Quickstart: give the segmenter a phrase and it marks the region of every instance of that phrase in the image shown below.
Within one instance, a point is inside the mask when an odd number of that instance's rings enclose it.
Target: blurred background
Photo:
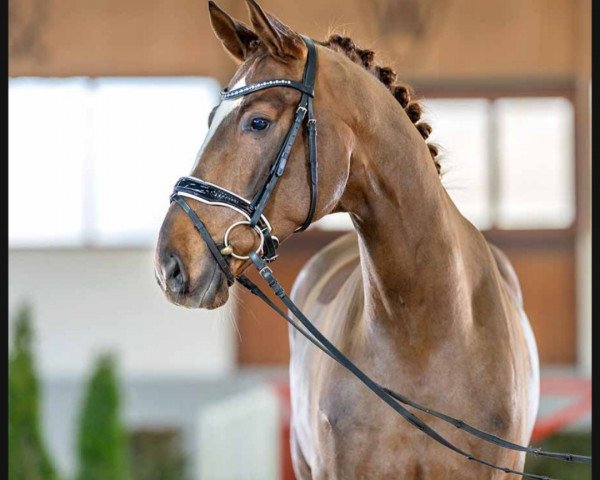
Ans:
[[[153,280],[153,249],[174,180],[189,172],[207,129],[207,116],[236,68],[211,31],[206,1],[197,0],[9,0],[9,296],[12,375],[17,378],[23,351],[33,360],[23,364],[40,389],[20,390],[10,408],[32,396],[39,397],[38,446],[61,478],[85,477],[85,418],[95,418],[93,384],[108,370],[105,384],[124,437],[122,462],[129,464],[125,477],[109,474],[97,478],[168,479],[292,479],[288,449],[289,396],[287,326],[256,299],[239,290],[224,307],[215,311],[187,310],[169,304]],[[433,127],[432,140],[441,146],[445,186],[463,213],[494,243],[506,252],[520,277],[526,309],[537,339],[542,367],[542,403],[533,442],[584,453],[590,448],[591,390],[591,197],[590,192],[591,0],[265,0],[260,5],[300,32],[324,40],[330,31],[348,34],[359,46],[376,50],[379,64],[394,66],[399,78],[411,84],[426,108],[425,117]],[[330,216],[283,245],[274,270],[288,290],[302,265],[316,251],[352,227],[346,215]],[[219,6],[246,23],[246,5],[242,0],[220,0]],[[560,478],[591,478],[591,468],[577,471],[568,466]],[[555,466],[530,462],[529,467],[551,475]]]

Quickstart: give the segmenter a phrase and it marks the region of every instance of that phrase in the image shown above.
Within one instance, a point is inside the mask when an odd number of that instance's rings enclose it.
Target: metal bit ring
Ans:
[[[224,247],[220,252],[225,255],[228,254],[237,259],[243,260],[247,260],[250,258],[249,255],[238,255],[234,253],[233,248],[229,243],[229,236],[232,230],[238,226],[242,225],[246,225],[250,226],[250,221],[240,221],[234,223],[226,230],[223,241]],[[262,253],[264,244],[264,236],[262,232],[258,226],[253,226],[253,230],[258,234],[260,241],[259,247],[257,248],[256,252],[259,256]]]

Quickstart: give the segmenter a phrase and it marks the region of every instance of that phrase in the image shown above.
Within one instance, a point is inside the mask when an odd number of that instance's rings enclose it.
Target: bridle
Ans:
[[[295,232],[304,231],[311,223],[315,212],[318,192],[317,169],[316,121],[313,114],[313,102],[316,72],[317,53],[312,39],[302,36],[307,48],[307,56],[302,82],[286,79],[278,79],[263,81],[229,91],[225,89],[221,93],[221,100],[228,100],[248,95],[261,90],[277,87],[292,88],[301,92],[301,97],[296,110],[293,122],[287,133],[261,190],[249,201],[221,187],[194,177],[182,177],[177,181],[170,199],[179,205],[188,216],[206,243],[212,255],[225,275],[230,286],[237,281],[252,293],[256,295],[318,348],[349,371],[407,421],[437,442],[470,460],[497,470],[537,480],[552,480],[550,477],[522,472],[496,465],[474,456],[453,444],[402,405],[406,405],[442,420],[476,437],[504,448],[565,461],[591,464],[591,457],[579,455],[543,451],[538,448],[522,446],[478,429],[464,422],[417,403],[375,382],[324,337],[288,296],[267,265],[277,258],[276,250],[280,242],[272,233],[272,228],[264,213],[265,206],[285,170],[290,153],[301,126],[305,124],[308,138],[308,163],[310,178],[310,205],[306,220]],[[246,220],[235,222],[225,231],[223,244],[217,245],[201,220],[186,202],[185,197],[211,205],[225,206],[241,214]],[[251,261],[272,290],[288,308],[300,324],[291,318],[279,307],[255,284],[244,275],[233,276],[227,260],[228,256]],[[236,254],[228,241],[231,231],[241,225],[246,225],[257,233],[261,242],[258,249],[246,255]]]
[[[233,224],[225,231],[223,245],[215,246],[220,252],[219,257],[230,255],[237,259],[248,260],[250,256],[236,254],[228,241],[230,232],[238,226],[246,225],[254,230],[260,239],[260,243],[256,252],[267,264],[277,258],[276,250],[279,245],[279,239],[272,234],[272,227],[263,212],[272,193],[285,170],[289,156],[301,126],[306,125],[308,140],[308,164],[310,179],[310,203],[307,216],[303,224],[295,232],[304,231],[311,223],[316,209],[317,197],[317,172],[318,166],[316,142],[317,126],[313,113],[313,102],[316,71],[316,49],[311,38],[303,37],[307,47],[307,57],[301,82],[287,79],[278,79],[263,81],[231,90],[224,89],[221,93],[221,100],[230,100],[249,95],[265,89],[277,87],[292,88],[302,93],[297,106],[292,124],[286,135],[275,160],[270,169],[267,178],[260,191],[249,201],[223,188],[200,179],[188,176],[180,178],[175,185],[171,200],[174,201],[190,215],[190,209],[184,206],[185,202],[181,197],[188,197],[204,203],[228,207],[243,215],[247,219]],[[227,264],[217,260],[231,285],[235,280]],[[200,230],[207,243],[212,243],[212,237],[204,235]]]

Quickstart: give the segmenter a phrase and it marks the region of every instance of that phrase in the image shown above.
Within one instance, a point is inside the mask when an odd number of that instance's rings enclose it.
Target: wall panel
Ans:
[[[339,0],[292,2],[277,0],[263,0],[260,4],[299,31],[323,39],[329,30],[346,32],[359,43],[379,51],[381,60],[398,68],[402,77],[409,80],[419,78],[551,77],[572,75],[578,68],[580,57],[573,52],[581,43],[578,27],[582,0],[485,0]],[[40,75],[44,76],[89,75],[209,75],[224,81],[230,77],[235,65],[221,50],[209,24],[207,3],[196,0],[52,0],[10,0],[10,48],[9,75]],[[244,1],[222,0],[218,4],[238,18],[248,21]]]

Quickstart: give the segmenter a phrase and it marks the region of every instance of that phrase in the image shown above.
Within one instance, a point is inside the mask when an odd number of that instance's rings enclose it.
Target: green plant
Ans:
[[[179,432],[173,429],[163,429],[159,430],[146,429],[134,431],[130,435],[130,462],[133,480],[182,480],[186,478],[185,456],[182,447]]]
[[[9,376],[8,397],[9,413],[8,418],[9,453],[8,480],[55,480],[57,476],[55,469],[44,447],[40,429],[39,400],[39,384],[35,369],[35,364],[32,352],[32,343],[31,312],[28,306],[24,305],[17,311],[14,323],[14,333],[12,349],[9,358],[8,374]]]
[[[529,473],[541,475],[546,475],[552,478],[558,478],[562,480],[583,480],[592,478],[591,470],[591,465],[563,462],[547,458],[529,455],[524,469]],[[591,446],[591,431],[565,431],[554,435],[546,439],[538,446],[545,450],[559,452],[570,452],[585,455],[592,455]]]
[[[127,438],[120,417],[119,391],[114,369],[114,362],[110,356],[104,355],[98,359],[96,366],[87,386],[85,398],[80,416],[78,438],[78,469],[77,480],[129,480],[130,476],[128,465]]]

